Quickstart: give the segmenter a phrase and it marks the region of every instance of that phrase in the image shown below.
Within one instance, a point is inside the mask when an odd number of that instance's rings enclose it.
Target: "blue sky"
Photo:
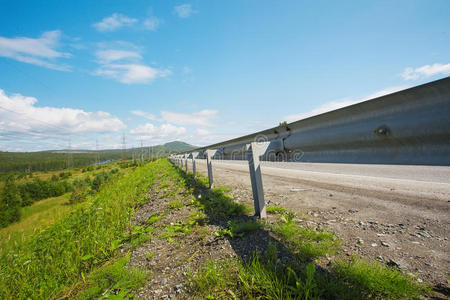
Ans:
[[[175,140],[181,140],[198,145],[205,145],[272,127],[285,120],[291,121],[448,76],[450,72],[450,1],[194,1],[42,1],[0,0],[0,151],[29,151],[67,148],[69,140],[73,148],[96,149],[96,139],[100,148],[120,148],[122,135],[126,134],[127,146],[153,145]]]

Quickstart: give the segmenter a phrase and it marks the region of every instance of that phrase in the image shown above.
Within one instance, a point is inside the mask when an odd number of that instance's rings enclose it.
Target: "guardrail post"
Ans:
[[[183,157],[185,157],[185,171],[187,174],[188,170],[188,157],[187,159],[188,155],[187,154]]]
[[[198,154],[199,153],[195,152],[191,154],[192,160],[192,166],[194,180],[196,177],[196,160],[195,160]]]
[[[254,202],[255,214],[261,218],[266,218],[266,212],[263,186],[261,170],[260,157],[266,150],[269,144],[270,143],[265,143],[262,145],[256,142],[252,142],[249,146],[247,152],[247,156],[249,165],[250,177],[252,186],[252,190]]]
[[[212,157],[216,152],[218,150],[206,150],[207,161],[208,177],[209,183],[209,187],[210,189],[213,188],[214,184],[213,183],[213,178],[212,161]]]

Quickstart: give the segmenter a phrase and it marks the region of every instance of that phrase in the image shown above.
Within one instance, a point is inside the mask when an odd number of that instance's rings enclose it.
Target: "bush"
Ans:
[[[87,177],[83,179],[75,179],[73,183],[73,189],[69,202],[71,204],[79,203],[85,201],[90,191],[90,179]]]
[[[13,176],[9,176],[6,180],[1,196],[0,205],[0,228],[5,227],[10,224],[19,220],[20,218],[20,214],[19,207],[20,209],[21,198],[18,190],[15,184]]]
[[[51,197],[55,197],[60,196],[67,192],[71,189],[70,185],[66,180],[58,181],[56,175],[56,182],[53,176],[50,180],[46,181],[39,179],[35,179],[31,181],[26,182],[18,186],[22,200],[21,206],[26,206],[30,205],[39,200],[45,199]]]

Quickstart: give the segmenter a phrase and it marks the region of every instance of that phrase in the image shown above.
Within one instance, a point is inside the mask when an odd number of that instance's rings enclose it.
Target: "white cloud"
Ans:
[[[125,128],[124,123],[119,119],[106,112],[101,111],[93,112],[87,112],[80,109],[47,107],[36,107],[37,99],[33,97],[28,97],[16,94],[10,96],[6,95],[4,91],[0,89],[0,134],[4,135],[25,136],[31,135],[35,137],[45,138],[49,136],[85,133],[95,133],[113,132]]]
[[[196,129],[195,134],[198,135],[203,136],[208,135],[211,133],[208,130],[199,128],[200,129]]]
[[[58,30],[44,32],[39,38],[18,37],[10,38],[0,37],[0,56],[11,58],[22,62],[36,65],[52,69],[66,71],[70,69],[67,65],[60,65],[55,63],[56,58],[65,58],[70,57],[69,53],[60,52],[55,49],[59,46],[61,35],[62,33]]]
[[[160,26],[161,22],[161,21],[159,18],[152,16],[150,17],[149,17],[143,21],[143,25],[144,29],[152,31],[156,31],[159,26]]]
[[[138,127],[130,131],[131,134],[142,134],[141,138],[147,140],[153,138],[161,138],[168,137],[172,139],[177,138],[186,133],[186,129],[183,127],[178,127],[167,123],[160,126],[156,126],[150,123],[146,123],[146,124],[138,126]]]
[[[117,13],[115,13],[108,17],[105,17],[102,21],[94,24],[93,25],[98,31],[103,32],[114,31],[121,28],[125,26],[131,26],[137,22],[139,20],[132,18],[130,18],[124,15]]]
[[[146,118],[150,120],[156,120],[156,118],[153,114],[138,110],[134,110],[129,112],[133,113],[132,114]]]
[[[128,84],[139,83],[148,83],[156,79],[169,76],[172,72],[167,69],[159,69],[155,68],[142,64],[105,64],[96,70],[94,74],[111,78],[118,80],[120,82]]]
[[[96,52],[96,56],[99,62],[103,64],[107,64],[113,62],[113,61],[124,60],[138,60],[142,59],[142,56],[138,53],[134,51],[120,50],[109,49],[107,50],[99,50]]]
[[[334,110],[351,105],[371,99],[379,97],[399,91],[407,88],[407,86],[393,86],[395,87],[390,87],[376,92],[356,100],[352,99],[345,99],[328,102],[310,111],[297,114],[288,115],[284,117],[284,120],[288,122],[292,122],[310,117]]]
[[[212,126],[211,120],[217,117],[219,111],[215,110],[202,110],[202,111],[190,113],[181,113],[165,111],[161,111],[161,115],[162,119],[168,122],[173,123],[179,125],[190,125],[203,126],[207,127]]]
[[[400,75],[402,76],[404,80],[416,80],[420,78],[425,78],[441,74],[446,75],[450,74],[450,63],[446,64],[442,64],[436,63],[437,64],[429,65],[425,65],[421,67],[415,69],[411,67],[405,68],[404,72]]]
[[[196,12],[196,11],[193,10],[191,4],[184,4],[176,6],[174,8],[175,13],[181,18],[187,18],[191,16],[192,14]]]

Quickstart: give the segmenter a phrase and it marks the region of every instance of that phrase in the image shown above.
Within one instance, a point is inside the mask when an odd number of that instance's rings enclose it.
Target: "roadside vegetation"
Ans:
[[[0,299],[42,298],[53,298],[65,287],[79,280],[83,280],[92,268],[103,264],[115,255],[117,248],[131,238],[128,230],[130,218],[133,214],[135,206],[145,201],[147,191],[155,175],[151,164],[146,166],[129,169],[121,176],[116,176],[104,181],[105,188],[99,188],[100,192],[87,193],[85,199],[74,206],[66,205],[70,208],[64,216],[55,219],[53,224],[41,228],[24,239],[15,239],[13,243],[3,244],[0,250]],[[97,185],[93,184],[93,178],[90,189],[96,190]]]
[[[73,201],[66,213],[44,225],[37,231],[28,230],[26,238],[9,233],[12,243],[0,244],[0,299],[36,298],[117,299],[138,298],[141,286],[151,285],[146,291],[154,293],[152,282],[161,282],[158,272],[148,267],[150,263],[161,263],[166,254],[158,251],[170,251],[170,255],[178,258],[174,261],[164,261],[173,268],[170,273],[182,273],[178,267],[184,265],[187,269],[183,284],[172,287],[182,298],[205,299],[392,299],[413,298],[430,292],[427,288],[397,269],[357,257],[348,258],[339,256],[340,240],[324,227],[310,227],[302,215],[278,206],[267,207],[268,220],[257,220],[252,216],[253,208],[235,201],[226,188],[207,189],[207,179],[203,176],[194,177],[191,173],[186,174],[163,158],[142,166],[131,165],[114,172],[121,175],[98,173],[97,185],[91,177],[89,188],[84,177],[89,170],[79,174],[72,184],[73,193],[40,201],[22,209],[23,222],[46,211],[42,206],[49,201],[60,203],[70,201],[77,188],[84,201]],[[214,244],[229,245],[229,250],[222,246],[214,248]],[[156,248],[148,248],[151,242],[156,242]],[[218,252],[207,255],[210,249],[214,249]],[[7,236],[0,230],[0,237]]]

